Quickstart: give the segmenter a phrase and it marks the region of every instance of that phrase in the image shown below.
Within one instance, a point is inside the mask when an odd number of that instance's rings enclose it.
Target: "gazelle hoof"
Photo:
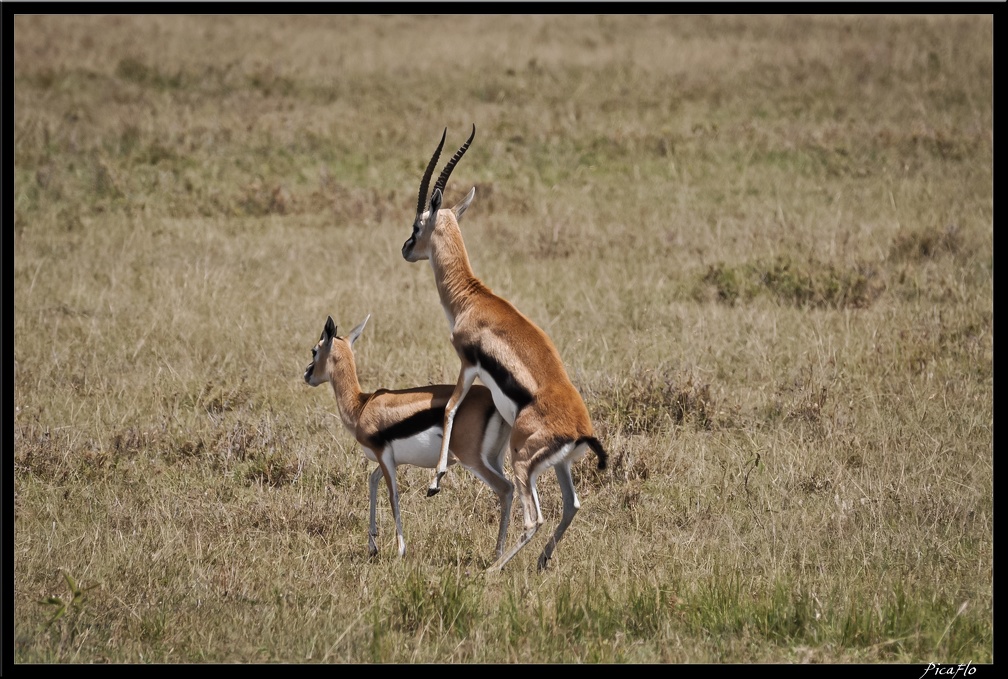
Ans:
[[[437,472],[436,475],[428,489],[427,494],[427,498],[437,494],[440,490],[440,482],[442,478],[446,472]]]

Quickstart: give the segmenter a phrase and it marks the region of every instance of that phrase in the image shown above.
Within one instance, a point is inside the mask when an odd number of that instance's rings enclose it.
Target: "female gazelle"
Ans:
[[[490,389],[498,410],[512,427],[510,439],[512,474],[524,513],[524,532],[516,544],[490,568],[499,570],[532,539],[543,522],[536,483],[541,472],[554,467],[563,497],[563,514],[560,522],[538,558],[538,570],[544,569],[580,505],[572,480],[571,465],[592,450],[598,458],[598,469],[605,469],[607,454],[595,435],[586,405],[569,377],[557,350],[546,333],[505,299],[495,294],[473,273],[458,222],[475,196],[475,186],[456,206],[442,209],[443,192],[450,174],[475,136],[475,125],[471,135],[445,166],[427,203],[428,185],[445,140],[446,130],[422,177],[412,234],[402,246],[402,256],[408,261],[430,260],[442,307],[448,322],[452,344],[461,362],[459,377],[445,409],[444,430],[446,439],[465,425],[456,420],[473,393],[475,377]],[[443,444],[428,495],[437,493],[449,459],[448,446]]]
[[[453,385],[434,385],[403,389],[379,389],[373,392],[362,392],[358,379],[352,346],[362,334],[370,314],[346,336],[337,336],[334,320],[328,317],[318,342],[312,350],[312,361],[304,371],[304,381],[313,387],[329,382],[333,389],[342,423],[355,437],[367,458],[379,464],[369,477],[370,502],[369,555],[377,554],[376,498],[379,481],[384,475],[396,529],[399,556],[404,556],[406,548],[401,522],[396,468],[404,464],[434,468],[439,461],[443,434],[444,409],[454,389]],[[502,555],[512,507],[513,486],[504,473],[504,459],[511,427],[496,410],[491,393],[484,388],[472,392],[456,416],[461,427],[449,437],[450,464],[458,462],[490,487],[499,499],[501,512],[496,551],[498,559]]]

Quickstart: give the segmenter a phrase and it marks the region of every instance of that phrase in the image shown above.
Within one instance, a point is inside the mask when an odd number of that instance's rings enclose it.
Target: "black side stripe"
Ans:
[[[463,348],[464,357],[470,362],[479,365],[481,369],[489,373],[505,395],[517,405],[517,409],[521,410],[533,401],[531,392],[514,378],[513,374],[491,356],[481,351],[475,346],[467,346]]]
[[[376,443],[383,445],[396,440],[409,438],[434,427],[442,427],[444,422],[444,408],[427,408],[403,420],[381,430],[375,435]]]

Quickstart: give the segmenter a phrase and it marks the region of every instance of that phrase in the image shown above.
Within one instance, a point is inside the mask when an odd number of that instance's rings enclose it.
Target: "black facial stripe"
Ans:
[[[380,430],[376,435],[377,442],[383,445],[391,441],[409,438],[436,426],[443,426],[444,418],[444,407],[440,408],[429,408],[421,411],[401,421]]]
[[[476,346],[467,346],[463,350],[467,360],[478,365],[492,376],[496,383],[507,397],[514,402],[519,411],[532,401],[532,394],[526,387],[517,381],[512,373],[491,356],[482,352]]]

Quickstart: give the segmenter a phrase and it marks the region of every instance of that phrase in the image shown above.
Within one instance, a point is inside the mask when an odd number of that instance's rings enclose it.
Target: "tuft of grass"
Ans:
[[[908,229],[898,232],[890,247],[889,254],[894,260],[920,262],[944,255],[955,255],[961,252],[963,245],[963,238],[956,224],[950,224],[943,228],[933,227],[912,230]]]
[[[848,308],[865,308],[874,303],[886,288],[876,268],[862,265],[849,270],[838,269],[835,265],[811,260],[803,264],[788,256],[782,255],[769,262],[751,262],[738,267],[729,267],[723,264],[710,265],[699,281],[695,297],[702,300],[708,296],[706,290],[712,290],[717,300],[730,305],[750,301],[758,296],[765,295],[781,304],[800,307],[841,309]]]
[[[402,583],[391,592],[394,614],[389,622],[394,628],[410,635],[433,633],[438,636],[449,634],[464,639],[482,616],[483,606],[478,585],[473,580],[464,580],[450,574],[436,580],[427,577],[418,569],[413,569],[407,574]]]
[[[710,384],[698,381],[693,375],[669,374],[662,368],[640,371],[610,384],[603,390],[585,395],[591,404],[593,420],[612,431],[619,431],[627,435],[653,435],[665,431],[672,426],[687,425],[706,430],[721,425]]]

